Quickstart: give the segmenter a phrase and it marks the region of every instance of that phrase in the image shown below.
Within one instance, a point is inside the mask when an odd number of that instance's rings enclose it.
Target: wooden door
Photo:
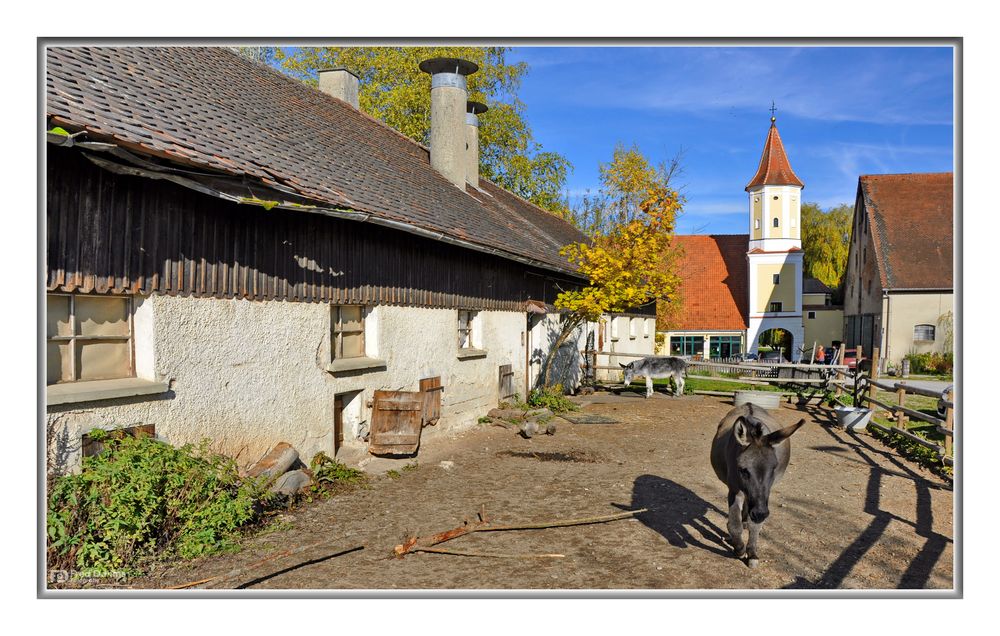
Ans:
[[[377,455],[410,455],[416,452],[419,445],[422,417],[424,409],[424,394],[420,392],[390,391],[378,391],[374,392],[374,399],[369,447],[369,453]]]
[[[423,420],[423,425],[434,424],[440,419],[443,388],[440,375],[436,377],[421,379],[419,384],[420,392],[424,395]]]

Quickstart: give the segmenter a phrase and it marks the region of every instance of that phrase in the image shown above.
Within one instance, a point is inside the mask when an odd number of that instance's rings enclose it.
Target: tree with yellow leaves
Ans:
[[[604,231],[595,233],[590,242],[572,243],[560,251],[588,280],[588,284],[580,289],[564,291],[558,295],[554,306],[565,312],[561,330],[545,363],[541,378],[542,384],[549,385],[551,367],[557,352],[579,326],[587,322],[597,322],[607,313],[620,313],[670,298],[679,285],[670,241],[683,200],[649,164],[634,146],[632,151],[621,153],[617,149],[612,164],[602,165],[602,195],[607,203],[604,209],[611,221],[604,225]]]

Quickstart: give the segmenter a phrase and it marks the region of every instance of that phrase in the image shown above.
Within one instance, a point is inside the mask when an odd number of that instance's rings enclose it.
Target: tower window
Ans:
[[[780,280],[780,275],[776,273],[772,275],[773,283],[774,284],[779,284]]]
[[[760,219],[754,219],[754,228],[755,230],[760,229]]]
[[[778,226],[779,228],[779,220],[776,216],[773,220],[773,227],[777,228]]]
[[[780,302],[771,302],[770,305],[770,312],[781,312],[782,310],[782,303]]]
[[[775,195],[773,196],[773,200],[777,201],[779,198],[779,196]]]

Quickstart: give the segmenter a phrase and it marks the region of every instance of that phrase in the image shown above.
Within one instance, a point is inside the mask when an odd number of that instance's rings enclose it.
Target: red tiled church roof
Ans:
[[[925,173],[916,174],[862,175],[859,179],[859,197],[871,229],[882,287],[889,289],[953,289],[953,173]]]
[[[735,235],[676,235],[673,241],[684,250],[680,265],[682,306],[679,315],[669,328],[673,330],[746,330],[748,323],[748,276],[747,251],[750,236],[745,234]]]
[[[795,174],[790,165],[773,118],[771,124],[757,172],[745,188],[747,191],[751,188],[763,185],[792,185],[804,187],[803,183]]]

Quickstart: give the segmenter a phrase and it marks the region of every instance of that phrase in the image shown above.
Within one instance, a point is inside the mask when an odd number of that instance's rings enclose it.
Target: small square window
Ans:
[[[780,302],[771,302],[770,305],[770,312],[781,312],[782,310],[782,303]]]
[[[46,316],[47,384],[134,377],[134,363],[132,355],[132,343],[131,298],[124,296],[104,296],[76,294],[48,294]]]
[[[808,311],[807,314],[807,318],[810,319],[815,319],[816,317],[816,312],[814,311]]]
[[[355,305],[345,305],[343,306],[332,306],[331,329],[333,360],[361,357],[365,357],[364,307]]]
[[[471,349],[475,348],[474,341],[474,321],[477,312],[469,310],[458,310],[458,349]]]

